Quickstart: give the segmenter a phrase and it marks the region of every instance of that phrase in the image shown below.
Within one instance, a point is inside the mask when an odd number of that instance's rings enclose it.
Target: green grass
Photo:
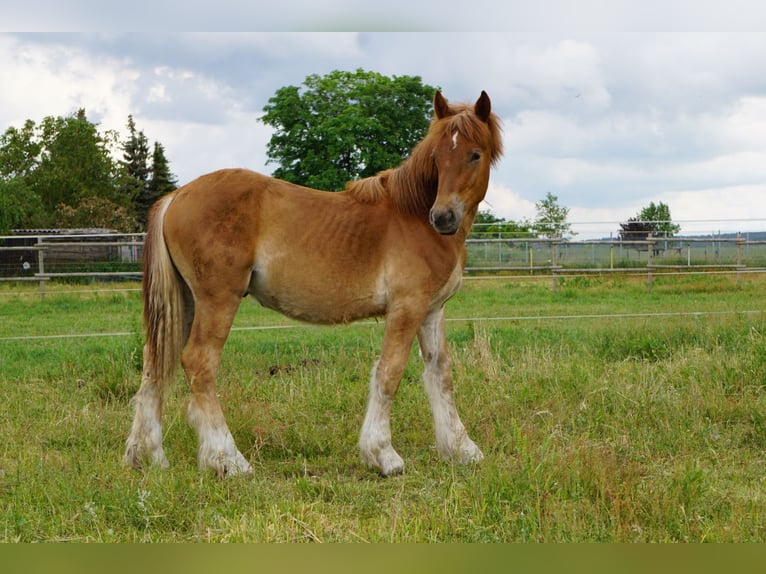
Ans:
[[[165,413],[165,444],[171,468],[138,472],[121,468],[120,458],[132,415],[129,403],[140,378],[140,295],[134,291],[102,292],[51,284],[42,302],[35,286],[0,285],[0,541],[19,541],[723,541],[766,541],[766,392],[766,315],[748,312],[766,310],[766,278],[747,275],[738,286],[730,276],[657,278],[649,294],[643,279],[565,277],[553,293],[548,280],[470,280],[448,306],[448,335],[456,381],[456,400],[466,427],[487,456],[479,466],[455,466],[437,457],[416,349],[393,407],[394,445],[406,461],[405,475],[384,480],[360,464],[356,444],[366,402],[369,371],[379,351],[383,322],[335,328],[301,326],[245,300],[235,326],[290,325],[290,329],[234,331],[227,342],[219,379],[219,393],[236,441],[255,468],[254,477],[223,480],[196,469],[195,439],[182,414],[187,394],[180,380],[170,394]],[[16,340],[13,336],[128,333],[122,336]]]

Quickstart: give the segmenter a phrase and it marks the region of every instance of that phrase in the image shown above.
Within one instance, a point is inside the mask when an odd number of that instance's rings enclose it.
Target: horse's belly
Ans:
[[[386,308],[386,298],[384,290],[379,287],[380,281],[362,281],[351,277],[339,278],[325,277],[298,269],[281,271],[271,268],[267,265],[257,265],[253,271],[248,292],[262,305],[295,319],[312,323],[329,324],[346,323],[365,318],[384,315]]]

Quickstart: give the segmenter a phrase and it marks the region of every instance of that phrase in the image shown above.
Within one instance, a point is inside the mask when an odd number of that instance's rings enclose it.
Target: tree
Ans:
[[[151,155],[149,141],[143,130],[138,130],[132,115],[128,115],[128,139],[122,144],[123,156],[121,163],[121,175],[120,194],[132,207],[140,227],[144,228],[147,222],[148,214],[151,207],[158,198],[176,189],[176,178],[171,172],[162,144],[155,141]]]
[[[334,71],[324,76],[309,75],[300,87],[288,86],[279,89],[265,107],[261,121],[275,129],[267,148],[268,163],[278,164],[273,176],[295,183],[329,191],[341,190],[348,181],[373,175],[382,170],[399,164],[426,133],[430,122],[432,100],[436,88],[423,84],[418,76],[389,77],[359,69],[355,72]]]
[[[42,205],[38,197],[24,182],[22,178],[4,179],[0,177],[0,235],[8,234],[13,229],[28,227],[37,227],[44,221]]]
[[[44,221],[42,204],[39,197],[30,186],[28,180],[30,175],[39,163],[41,148],[35,136],[36,127],[33,121],[27,120],[22,128],[9,127],[0,137],[0,234],[5,234],[16,228],[39,225]]]
[[[660,237],[672,237],[680,231],[680,225],[672,223],[671,215],[669,206],[660,201],[657,205],[653,201],[648,206],[643,208],[638,216],[641,221],[652,223],[653,231],[654,235]]]
[[[669,207],[661,201],[658,205],[652,202],[648,206],[644,207],[635,217],[629,218],[627,222],[620,224],[621,229],[619,233],[622,240],[645,241],[650,234],[654,237],[671,237],[680,231],[680,225],[672,223],[670,211]]]
[[[175,176],[170,172],[169,163],[165,155],[164,148],[159,142],[155,142],[152,157],[152,161],[150,175],[147,184],[135,202],[136,215],[140,224],[144,227],[146,226],[149,210],[154,203],[161,197],[177,188],[177,181]]]
[[[118,146],[118,134],[112,131],[100,132],[97,125],[89,122],[84,109],[68,117],[46,117],[38,124],[28,119],[21,128],[9,127],[0,138],[0,230],[28,226],[41,227],[70,225],[74,222],[83,227],[99,226],[134,231],[137,217],[143,222],[147,210],[155,198],[176,188],[176,184],[162,146],[156,141],[150,165],[149,143],[144,133],[137,129],[132,116],[128,117],[128,139]],[[119,161],[112,158],[113,149],[122,149],[123,155]],[[97,220],[87,223],[88,214],[92,214]],[[109,209],[115,213],[113,219],[107,216]]]
[[[68,117],[46,117],[38,124],[28,119],[22,128],[9,127],[0,139],[0,177],[5,183],[5,204],[9,205],[9,188],[16,199],[23,197],[23,203],[29,206],[20,212],[17,208],[14,226],[32,223],[39,225],[55,225],[59,205],[77,206],[85,197],[98,196],[113,200],[115,189],[114,181],[115,167],[109,152],[112,133],[100,134],[96,125],[88,121],[84,110],[80,109],[76,114]]]
[[[127,123],[128,131],[128,139],[122,144],[123,158],[120,163],[122,170],[120,188],[120,194],[130,202],[136,202],[141,195],[145,194],[150,172],[149,161],[149,145],[148,140],[143,131],[137,131],[133,117],[129,114]]]
[[[576,235],[571,230],[571,224],[566,222],[569,212],[569,208],[558,205],[558,197],[548,191],[545,198],[535,204],[537,214],[531,228],[538,234],[548,238],[561,237],[566,233],[572,235]]]
[[[496,216],[488,210],[484,210],[478,212],[473,224],[470,236],[471,239],[476,239],[495,238],[500,237],[505,238],[528,237],[531,232],[531,223],[527,220],[523,220],[519,222],[504,219]]]
[[[85,198],[75,207],[63,204],[59,206],[57,218],[58,225],[64,228],[102,228],[129,233],[134,232],[138,229],[138,224],[135,218],[125,206],[119,205],[105,198],[92,196]]]
[[[41,144],[35,137],[36,125],[32,120],[27,120],[22,128],[9,127],[0,138],[0,178],[8,179],[27,178],[40,162]]]
[[[40,198],[49,213],[55,215],[60,203],[74,207],[87,197],[96,196],[114,200],[116,195],[115,176],[116,168],[109,152],[110,141],[107,137],[99,133],[96,125],[88,122],[84,110],[80,109],[76,115],[65,118],[61,117],[45,117],[38,128],[41,150],[40,162],[29,175],[28,180],[31,187]]]

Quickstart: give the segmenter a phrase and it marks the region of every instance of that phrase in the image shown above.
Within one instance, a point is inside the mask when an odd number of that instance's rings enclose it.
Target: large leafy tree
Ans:
[[[22,128],[9,127],[0,137],[0,234],[9,233],[11,229],[27,226],[33,226],[44,224],[44,210],[39,197],[33,190],[29,184],[30,175],[39,163],[40,145],[35,135],[36,127],[33,121],[27,120]]]
[[[40,162],[41,144],[36,134],[36,125],[34,121],[28,119],[22,128],[10,127],[0,136],[0,178],[6,180],[27,178]]]
[[[332,191],[341,190],[347,181],[373,175],[379,171],[399,164],[426,133],[430,120],[432,100],[436,88],[423,84],[419,76],[386,77],[380,74],[359,69],[354,72],[335,71],[323,76],[309,75],[301,86],[287,86],[279,89],[265,107],[261,121],[275,129],[267,148],[268,162],[278,165],[272,174],[276,177],[311,187]]]
[[[41,152],[38,164],[28,178],[31,186],[49,212],[53,214],[60,204],[74,207],[86,198],[96,196],[112,201],[116,200],[115,172],[116,166],[110,154],[110,148],[114,134],[100,134],[96,125],[88,121],[84,110],[80,109],[73,117],[45,117],[39,128]]]
[[[37,227],[45,224],[44,211],[38,196],[25,184],[21,178],[7,179],[0,178],[0,235],[8,234],[13,229],[24,227]]]
[[[2,184],[3,203],[6,207],[15,206],[8,213],[6,226],[41,225],[56,225],[61,206],[75,207],[85,198],[97,196],[113,202],[116,188],[114,183],[115,165],[109,152],[115,137],[113,133],[100,134],[96,125],[88,121],[84,110],[80,109],[76,114],[68,117],[46,117],[38,124],[28,119],[22,128],[9,127],[0,138],[0,178]]]

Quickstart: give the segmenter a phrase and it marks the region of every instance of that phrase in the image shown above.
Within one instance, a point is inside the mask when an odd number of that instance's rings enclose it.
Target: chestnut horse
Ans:
[[[502,153],[500,125],[485,91],[473,105],[450,105],[438,91],[434,98],[434,116],[426,136],[400,166],[348,184],[344,192],[332,193],[313,190],[242,169],[227,169],[204,175],[159,200],[152,209],[145,242],[143,293],[146,339],[141,387],[133,399],[135,414],[123,461],[137,469],[147,463],[168,466],[162,443],[163,388],[173,379],[179,360],[192,388],[187,417],[198,436],[198,467],[211,467],[221,476],[252,472],[252,467],[236,446],[216,395],[215,380],[223,347],[243,296],[250,294],[263,305],[296,319],[313,323],[336,324],[385,315],[385,329],[380,357],[372,369],[367,410],[361,429],[359,444],[362,460],[385,476],[401,473],[405,465],[391,444],[390,411],[416,336],[425,365],[423,379],[432,410],[437,448],[444,457],[465,463],[483,458],[482,452],[468,436],[453,400],[453,381],[445,334],[445,302],[460,288],[466,257],[465,240],[488,186],[490,170]]]

